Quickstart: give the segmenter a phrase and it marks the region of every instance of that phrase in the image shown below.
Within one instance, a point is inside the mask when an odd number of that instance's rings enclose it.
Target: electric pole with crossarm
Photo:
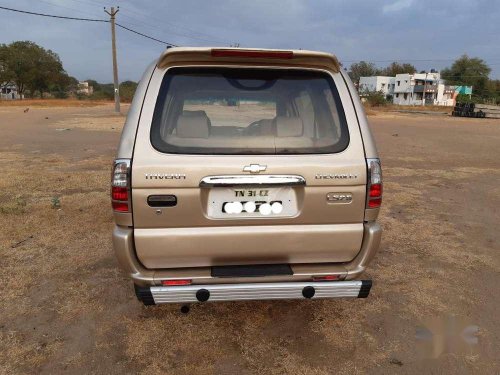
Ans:
[[[116,10],[112,6],[109,13],[105,7],[104,10],[110,17],[111,30],[112,38],[112,49],[113,67],[114,89],[115,108],[115,112],[120,113],[120,103],[119,88],[118,73],[116,52],[116,48],[115,25],[115,16],[119,10],[118,6]]]

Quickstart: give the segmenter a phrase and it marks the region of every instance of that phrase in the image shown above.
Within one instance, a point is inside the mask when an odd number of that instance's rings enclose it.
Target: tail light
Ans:
[[[270,51],[252,50],[230,49],[212,49],[211,52],[212,57],[232,57],[255,58],[282,59],[293,59],[293,51]]]
[[[367,184],[367,197],[366,208],[380,208],[382,201],[382,193],[383,189],[382,184],[382,171],[380,161],[379,159],[367,159],[367,175],[368,179]]]
[[[114,211],[126,213],[131,212],[130,205],[130,160],[126,159],[117,159],[114,163],[112,172],[111,191],[112,206]]]
[[[191,279],[175,279],[173,280],[162,280],[162,285],[167,286],[176,286],[189,285],[193,282],[192,281]]]
[[[313,281],[333,281],[340,280],[341,275],[324,275],[320,276],[313,276]]]

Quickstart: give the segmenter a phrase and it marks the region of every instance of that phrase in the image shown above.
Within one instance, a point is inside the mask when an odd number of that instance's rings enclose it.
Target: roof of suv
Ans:
[[[272,66],[301,67],[308,68],[325,69],[338,74],[340,69],[340,65],[337,59],[334,55],[322,52],[302,50],[251,49],[233,48],[187,47],[175,47],[168,49],[162,53],[157,62],[157,67],[162,69],[170,66],[195,65],[230,65],[263,66],[261,65]]]

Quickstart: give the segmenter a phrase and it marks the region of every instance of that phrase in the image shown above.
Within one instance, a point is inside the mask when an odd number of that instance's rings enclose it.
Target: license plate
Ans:
[[[210,190],[208,198],[208,207],[207,212],[209,217],[229,219],[234,218],[270,218],[295,216],[297,213],[297,201],[295,192],[292,187],[281,187],[269,188],[265,187],[249,188],[223,188],[217,187]]]

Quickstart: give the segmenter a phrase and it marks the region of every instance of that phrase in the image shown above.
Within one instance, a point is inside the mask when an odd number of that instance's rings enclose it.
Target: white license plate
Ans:
[[[208,199],[208,207],[207,212],[209,217],[214,218],[257,218],[286,217],[295,216],[297,213],[297,202],[295,190],[291,187],[226,188],[216,187],[210,189]]]

